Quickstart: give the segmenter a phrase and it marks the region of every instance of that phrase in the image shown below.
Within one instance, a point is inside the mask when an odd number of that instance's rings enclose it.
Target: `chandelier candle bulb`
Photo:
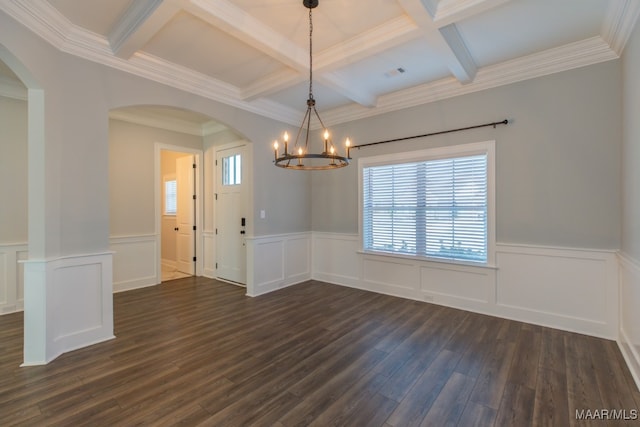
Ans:
[[[286,156],[288,153],[288,143],[289,137],[288,132],[285,131],[283,138],[284,140],[284,155]]]
[[[276,141],[274,141],[273,146],[274,148],[275,158],[276,162],[278,158],[278,142]]]
[[[347,156],[347,159],[350,159],[350,149],[351,143],[349,138],[347,138],[345,142]]]
[[[324,152],[327,153],[329,135],[328,130],[325,129],[324,134]]]

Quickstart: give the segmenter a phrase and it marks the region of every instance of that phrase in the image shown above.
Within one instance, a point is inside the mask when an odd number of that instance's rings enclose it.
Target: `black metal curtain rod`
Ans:
[[[499,122],[495,122],[478,125],[448,130],[436,132],[413,136],[398,138],[394,139],[375,142],[363,144],[351,147],[361,149],[359,148],[376,145],[412,139],[433,136],[443,134],[456,132],[491,126],[495,128],[498,125],[508,125],[508,119],[504,120]]]

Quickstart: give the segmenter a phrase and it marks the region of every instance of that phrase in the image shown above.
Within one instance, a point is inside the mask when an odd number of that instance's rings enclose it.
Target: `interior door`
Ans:
[[[194,156],[187,155],[176,160],[177,200],[176,218],[177,226],[176,250],[177,260],[177,270],[184,273],[191,275],[195,274],[195,232],[194,228],[195,224],[195,179]]]
[[[247,191],[245,157],[246,150],[245,145],[217,151],[216,158],[217,189],[216,196],[216,231],[217,277],[221,279],[244,285],[246,284],[246,244],[245,240],[246,224],[246,209]]]

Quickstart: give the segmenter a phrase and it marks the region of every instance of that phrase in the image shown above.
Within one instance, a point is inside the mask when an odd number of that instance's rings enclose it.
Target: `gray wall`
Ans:
[[[156,142],[195,149],[202,149],[202,137],[195,136],[116,120],[109,120],[109,180],[110,232],[111,236],[123,236],[149,234],[154,234],[155,214],[154,198],[156,184],[154,174],[154,163],[155,159],[154,148]]]
[[[352,151],[353,158],[438,146],[496,139],[497,242],[585,248],[615,249],[620,247],[620,221],[621,209],[620,176],[622,94],[620,85],[621,65],[618,60],[552,75],[353,122],[332,129],[339,141],[348,133],[357,144],[420,134],[506,119],[512,120],[509,125],[371,147]],[[357,167],[349,167],[338,171],[313,174],[313,231],[358,233]]]
[[[28,162],[27,155],[27,102],[0,96],[0,194],[2,198],[0,205],[0,243],[26,243],[28,238],[27,229],[27,183],[28,173],[27,166]]]
[[[628,256],[640,264],[640,76],[640,24],[636,24],[633,34],[625,49],[625,53],[623,57],[623,86],[624,92],[623,99],[624,107],[623,126],[624,132],[622,154],[622,183],[623,199],[622,222],[622,251]]]

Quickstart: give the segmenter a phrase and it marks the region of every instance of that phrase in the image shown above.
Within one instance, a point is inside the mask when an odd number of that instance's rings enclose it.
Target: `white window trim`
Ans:
[[[495,201],[495,140],[434,148],[415,151],[395,153],[368,157],[362,157],[358,159],[358,219],[359,253],[398,258],[405,258],[450,264],[456,264],[495,268],[496,224]],[[487,157],[487,262],[485,263],[463,261],[429,257],[394,254],[376,251],[370,251],[364,250],[363,243],[364,239],[363,232],[363,168],[409,162],[416,162],[462,156],[480,155],[485,153]]]

